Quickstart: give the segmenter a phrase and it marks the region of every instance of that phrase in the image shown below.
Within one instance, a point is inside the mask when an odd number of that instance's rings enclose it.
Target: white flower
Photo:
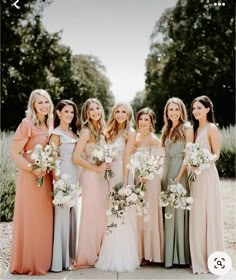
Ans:
[[[165,213],[165,218],[167,219],[171,219],[172,218],[172,214],[170,213]]]

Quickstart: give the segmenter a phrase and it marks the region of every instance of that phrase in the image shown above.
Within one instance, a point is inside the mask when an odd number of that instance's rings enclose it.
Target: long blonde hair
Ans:
[[[133,118],[133,112],[132,108],[129,103],[125,102],[117,102],[113,107],[109,118],[107,123],[106,138],[107,141],[112,141],[115,139],[119,132],[119,129],[117,120],[115,118],[115,114],[118,107],[123,106],[125,107],[128,114],[127,120],[126,120],[123,128],[123,132],[126,133],[130,129]]]
[[[27,117],[31,118],[34,124],[34,125],[39,126],[41,123],[42,122],[38,119],[34,104],[36,99],[38,96],[42,96],[46,98],[49,102],[50,106],[50,109],[48,114],[45,118],[45,124],[49,127],[52,125],[53,121],[53,104],[48,92],[43,89],[36,89],[32,91],[30,95],[26,112],[25,112]]]
[[[81,110],[81,120],[82,128],[88,128],[90,132],[91,137],[93,141],[98,142],[100,139],[102,135],[104,135],[105,124],[105,120],[104,111],[103,107],[99,100],[95,98],[88,98],[84,103]],[[98,105],[101,110],[101,116],[98,122],[98,126],[96,130],[89,116],[89,105],[93,103],[94,103]]]
[[[172,141],[175,142],[179,140],[183,140],[185,139],[184,128],[183,124],[186,123],[187,119],[187,113],[186,108],[182,100],[176,97],[174,97],[169,99],[168,100],[164,108],[164,126],[162,130],[162,146],[165,146],[165,141],[169,134],[172,126],[172,122],[168,117],[168,106],[173,103],[178,105],[178,106],[180,110],[180,116],[178,125],[177,125],[173,131],[172,136]]]

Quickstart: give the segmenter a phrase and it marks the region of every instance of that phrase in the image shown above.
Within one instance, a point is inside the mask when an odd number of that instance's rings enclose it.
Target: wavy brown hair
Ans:
[[[74,112],[74,116],[69,126],[73,132],[77,135],[78,135],[79,124],[78,113],[78,109],[76,105],[73,101],[69,100],[63,100],[59,101],[54,110],[54,128],[58,127],[60,124],[60,120],[57,114],[57,110],[60,111],[62,111],[63,108],[68,105],[73,107]]]
[[[97,142],[99,141],[101,136],[104,135],[105,124],[105,120],[104,111],[103,107],[99,100],[95,98],[88,98],[84,103],[81,110],[81,124],[82,128],[88,128],[90,132],[90,135],[93,141]],[[98,122],[98,124],[97,128],[95,128],[89,117],[89,105],[93,103],[94,103],[98,105],[101,110],[101,116]]]
[[[173,103],[178,105],[178,106],[180,110],[180,116],[178,125],[174,129],[172,134],[173,138],[172,137],[173,142],[175,142],[179,140],[183,140],[185,139],[184,128],[183,124],[186,123],[187,119],[187,111],[185,105],[182,100],[176,97],[174,97],[169,99],[168,99],[164,108],[164,126],[162,130],[162,138],[161,136],[162,141],[162,145],[163,147],[165,146],[165,142],[167,138],[168,137],[172,126],[172,122],[168,117],[168,106]]]
[[[123,106],[125,107],[128,114],[128,116],[123,128],[123,132],[126,133],[130,129],[133,118],[133,112],[132,108],[129,103],[125,102],[117,102],[113,107],[109,118],[107,123],[106,138],[107,141],[113,141],[116,137],[118,135],[119,131],[118,123],[115,118],[115,114],[118,107]]]
[[[155,131],[156,116],[154,112],[150,108],[146,107],[142,109],[137,113],[136,120],[136,127],[138,127],[138,122],[141,116],[145,114],[149,115],[151,123],[151,126],[150,131],[154,133]]]

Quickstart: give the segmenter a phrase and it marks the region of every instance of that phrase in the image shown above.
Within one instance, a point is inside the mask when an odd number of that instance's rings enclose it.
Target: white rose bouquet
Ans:
[[[150,154],[151,153],[145,152],[136,152],[131,158],[130,162],[127,167],[132,170],[132,174],[133,173],[135,177],[137,177],[141,179],[153,180],[154,179],[154,175],[159,173],[160,172],[160,168],[163,163],[163,158],[159,156]],[[145,190],[145,185],[141,180],[136,186],[136,187],[140,187],[144,192]]]
[[[195,181],[196,179],[196,175],[200,174],[203,170],[209,167],[211,162],[215,160],[216,156],[216,155],[211,154],[207,149],[202,146],[202,143],[189,143],[186,145],[185,152],[185,157],[184,161],[189,167],[189,169],[194,166],[194,170],[189,171],[188,178],[189,181]]]
[[[73,206],[77,203],[78,199],[82,192],[81,188],[78,183],[78,185],[72,184],[71,181],[70,176],[66,174],[62,174],[59,180],[53,182],[53,190],[54,188],[53,194],[54,198],[52,202],[54,205],[58,205],[62,207],[65,205],[69,207]]]
[[[174,208],[179,208],[184,209],[191,210],[191,205],[193,202],[193,198],[191,197],[187,197],[187,192],[181,184],[177,183],[172,183],[172,184],[168,186],[166,191],[162,191],[159,198],[161,207],[165,207],[170,206]],[[172,214],[167,212],[165,215],[166,220],[167,219],[170,219],[172,216]]]
[[[97,164],[100,164],[105,162],[107,163],[111,163],[116,155],[117,155],[118,151],[116,144],[104,144],[98,143],[93,149],[91,153],[91,157],[93,161]],[[106,170],[104,176],[105,179],[108,180],[114,176],[115,175],[113,171],[110,169],[108,170]]]
[[[41,168],[47,172],[49,172],[54,169],[55,169],[56,176],[57,175],[61,174],[60,173],[59,165],[60,161],[58,157],[58,152],[57,147],[54,143],[50,143],[52,144],[46,145],[44,149],[43,148],[41,144],[37,144],[34,148],[34,149],[27,152],[27,153],[31,153],[31,159],[35,161],[32,165],[32,171],[38,168]],[[44,186],[44,176],[37,178],[37,184],[40,188]]]
[[[125,186],[121,183],[117,183],[113,188],[109,195],[110,203],[110,209],[106,212],[107,216],[113,216],[119,218],[123,218],[126,211],[127,210],[133,205],[135,206],[137,215],[143,216],[144,214],[144,220],[146,221],[150,218],[147,214],[147,209],[149,206],[145,201],[144,197],[144,193],[141,189],[133,187],[130,185]],[[113,223],[107,226],[108,231],[112,232],[111,231],[112,226],[113,227],[117,227],[117,224]]]

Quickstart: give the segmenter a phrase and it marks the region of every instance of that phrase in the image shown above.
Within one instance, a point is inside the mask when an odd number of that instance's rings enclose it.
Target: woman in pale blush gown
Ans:
[[[190,194],[193,198],[194,203],[191,211],[190,212],[190,247],[193,273],[205,273],[209,272],[207,264],[208,258],[214,251],[224,251],[224,241],[223,232],[224,230],[221,206],[220,187],[220,182],[218,173],[214,162],[212,162],[209,168],[204,169],[200,174],[196,176],[196,181],[191,183],[191,192]],[[194,99],[191,106],[193,124],[195,135],[195,142],[201,142],[204,148],[205,148],[217,156],[216,161],[219,157],[220,153],[220,134],[214,119],[213,105],[210,99],[206,96],[201,96]]]
[[[193,142],[193,130],[191,126],[187,121],[187,114],[185,104],[178,98],[175,97],[168,99],[164,109],[164,127],[162,133],[162,145],[165,150],[162,178],[162,188],[164,192],[172,182],[180,183],[186,190],[189,196],[189,186],[187,178],[187,167],[184,161],[184,150],[187,143]],[[189,232],[189,210],[188,210],[167,206],[164,210],[165,213],[171,213],[172,217],[168,219],[166,214],[164,221],[165,245],[165,267],[171,267],[174,265],[190,265]]]
[[[159,198],[161,190],[161,183],[160,174],[155,174],[153,179],[145,181],[145,201],[149,204],[148,213],[149,219],[148,221],[144,221],[143,217],[138,217],[138,237],[139,253],[139,257],[142,262],[141,265],[147,264],[149,262],[155,262],[159,263],[164,261],[164,239],[163,222],[162,209],[159,204]],[[135,152],[145,153],[162,156],[164,152],[160,141],[154,133],[155,129],[155,119],[156,121],[155,113],[149,108],[143,108],[137,113],[136,122],[138,132],[136,135],[136,142],[135,146],[136,148]]]
[[[117,224],[117,227],[111,228],[104,237],[98,260],[95,267],[105,271],[122,272],[133,271],[139,267],[139,263],[137,243],[137,236],[136,217],[131,209],[128,209],[124,215],[124,219],[111,216],[109,216],[107,226],[113,223]],[[124,172],[129,161],[130,155],[134,145],[135,137],[135,131],[131,128],[130,124],[133,114],[132,109],[128,103],[122,102],[118,102],[113,108],[108,123],[106,138],[108,143],[117,145],[118,151],[118,155],[113,160],[111,164],[111,169],[116,175],[108,181],[111,192],[115,184],[121,182],[126,184],[128,179],[123,176],[128,176],[127,172]]]
[[[108,200],[109,190],[108,185],[104,177],[105,170],[110,168],[109,164],[104,163],[97,165],[92,162],[91,153],[97,142],[105,141],[103,137],[105,125],[103,108],[100,102],[94,98],[90,98],[83,103],[81,114],[82,128],[78,142],[73,153],[73,161],[82,167],[80,178],[80,183],[82,190],[82,205],[80,225],[78,240],[78,245],[76,259],[74,266],[78,268],[83,267],[93,267],[97,261],[106,229],[106,223],[107,221],[106,212],[108,208]]]
[[[50,143],[53,143],[58,146],[60,162],[60,175],[66,174],[70,176],[71,183],[77,185],[78,181],[78,166],[72,162],[72,154],[78,139],[78,128],[79,124],[78,115],[78,110],[76,104],[70,100],[60,100],[56,107],[54,114],[54,129],[51,134],[50,139]],[[51,269],[51,271],[58,272],[64,269],[69,269],[71,260],[71,264],[75,258],[76,243],[77,237],[76,225],[77,221],[77,205],[69,208],[66,204],[62,206],[55,206],[54,217],[54,231],[53,254]],[[53,173],[54,180],[58,180],[60,177]]]
[[[16,191],[13,224],[13,232],[10,265],[10,272],[14,274],[45,275],[49,270],[51,265],[53,234],[53,211],[52,198],[50,194],[52,191],[52,179],[51,174],[46,173],[42,168],[32,169],[33,161],[31,158],[31,152],[37,144],[41,144],[44,148],[48,143],[49,137],[49,129],[52,125],[53,115],[53,105],[49,95],[44,89],[37,89],[31,93],[28,104],[28,108],[26,112],[26,116],[18,127],[13,138],[11,150],[11,156],[16,162],[18,166],[18,172],[16,184]],[[44,176],[44,184],[41,188],[37,186],[37,178]]]

